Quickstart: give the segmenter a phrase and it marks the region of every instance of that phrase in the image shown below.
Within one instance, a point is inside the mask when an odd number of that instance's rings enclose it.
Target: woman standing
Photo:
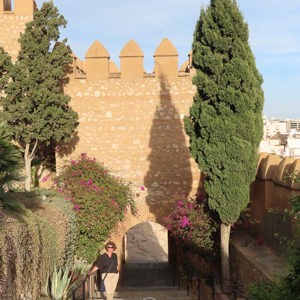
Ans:
[[[106,252],[99,257],[93,268],[89,271],[89,276],[97,270],[100,269],[102,276],[102,280],[104,280],[104,282],[106,293],[107,300],[113,300],[114,293],[117,286],[118,281],[119,277],[119,272],[117,254],[113,252],[116,250],[116,246],[114,242],[110,241],[106,243],[105,248]]]

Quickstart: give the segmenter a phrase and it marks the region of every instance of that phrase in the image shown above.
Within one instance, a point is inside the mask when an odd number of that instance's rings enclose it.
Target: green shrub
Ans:
[[[2,201],[2,206],[9,206],[9,202],[6,202],[5,192],[14,187],[14,185],[23,179],[21,175],[22,167],[23,167],[21,153],[17,146],[11,142],[11,134],[8,129],[5,123],[0,123],[0,201]]]
[[[48,276],[53,270],[55,265],[63,266],[72,264],[74,251],[70,251],[66,248],[71,244],[68,237],[72,221],[69,220],[66,212],[69,211],[69,216],[75,216],[72,207],[60,195],[49,192],[47,197],[40,191],[28,193],[7,193],[8,200],[19,210],[9,211],[2,209],[0,212],[1,216],[0,221],[0,290],[4,295],[7,294],[12,300],[21,298],[21,295],[35,299],[40,299],[40,294],[46,283]],[[62,203],[60,209],[58,203]]]
[[[136,210],[132,196],[130,186],[121,179],[111,175],[105,167],[94,159],[89,158],[85,153],[82,153],[77,160],[71,160],[70,164],[66,165],[60,175],[54,180],[58,191],[64,195],[67,201],[71,202],[76,213],[77,222],[79,230],[79,237],[77,241],[77,246],[76,253],[79,258],[83,258],[90,262],[94,260],[100,247],[103,245],[109,234],[119,221],[122,221],[128,209],[135,215]]]
[[[43,210],[39,210],[39,214],[42,218],[46,219],[53,224],[57,236],[59,235],[61,236],[61,240],[58,246],[61,251],[59,257],[58,267],[63,268],[72,268],[74,261],[76,240],[78,236],[78,230],[76,222],[76,215],[73,209],[73,206],[70,202],[66,201],[62,195],[53,190],[49,190],[37,189],[34,194],[38,194],[41,199],[44,206],[48,207],[48,212],[50,207],[57,213],[52,215],[50,211],[47,216],[44,213],[47,211]],[[64,221],[63,225],[61,224],[62,220],[61,214],[63,215]]]

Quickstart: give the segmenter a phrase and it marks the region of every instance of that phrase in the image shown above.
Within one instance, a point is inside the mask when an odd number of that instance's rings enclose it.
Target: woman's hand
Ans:
[[[90,276],[97,270],[99,269],[97,268],[99,267],[95,266],[88,272],[88,276]]]

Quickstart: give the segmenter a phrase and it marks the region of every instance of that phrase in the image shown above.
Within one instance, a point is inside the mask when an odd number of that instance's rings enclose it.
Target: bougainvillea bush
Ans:
[[[89,158],[84,152],[75,160],[71,160],[71,162],[65,166],[63,170],[55,181],[58,191],[64,195],[67,201],[71,202],[76,212],[79,233],[79,237],[77,241],[77,247],[76,255],[91,262],[95,259],[98,251],[103,245],[109,234],[120,220],[121,222],[128,210],[135,215],[136,211],[131,191],[130,186],[121,179],[110,174],[107,168],[93,158]]]
[[[205,208],[204,199],[202,198],[192,199],[194,198],[189,199],[185,197],[181,198],[183,199],[177,201],[176,206],[169,216],[164,218],[164,222],[166,227],[174,238],[183,244],[187,246],[200,252],[207,253],[212,253],[213,251],[214,242],[213,235],[216,230],[216,227],[214,221],[206,211]]]

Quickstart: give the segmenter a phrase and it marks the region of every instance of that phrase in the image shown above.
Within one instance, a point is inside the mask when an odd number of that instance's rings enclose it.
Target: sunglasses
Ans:
[[[113,246],[109,246],[106,248],[115,248]]]

